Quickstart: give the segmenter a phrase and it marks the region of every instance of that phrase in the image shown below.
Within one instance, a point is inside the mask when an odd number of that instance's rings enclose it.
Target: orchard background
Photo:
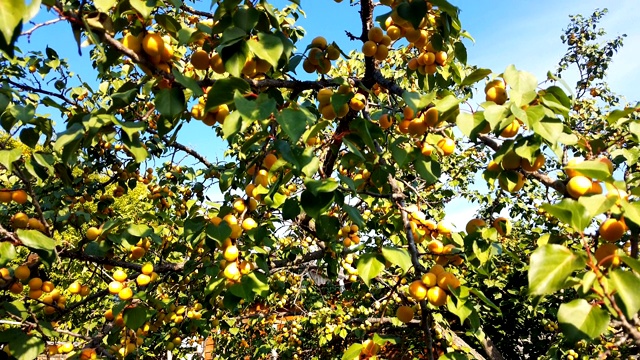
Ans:
[[[213,358],[408,359],[626,359],[637,355],[640,347],[638,237],[640,233],[639,108],[607,85],[607,73],[626,36],[608,35],[599,27],[606,10],[571,17],[561,39],[567,51],[541,79],[512,65],[490,70],[469,56],[473,38],[460,21],[461,10],[445,0],[314,1],[308,14],[302,1],[226,0],[199,3],[149,0],[11,1],[0,2],[0,166],[0,356],[27,359],[60,355],[76,358],[159,358],[194,355],[196,344],[213,344]],[[344,31],[341,42],[325,34],[306,33],[296,22],[304,16],[324,18],[326,31]],[[471,219],[445,206],[453,201],[478,210]],[[41,48],[28,40],[45,32],[49,44]],[[66,57],[85,64],[75,70]],[[500,32],[500,19],[486,20]],[[72,32],[46,32],[63,25]]]

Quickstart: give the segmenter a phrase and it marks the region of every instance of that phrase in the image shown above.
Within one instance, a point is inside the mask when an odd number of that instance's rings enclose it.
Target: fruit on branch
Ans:
[[[396,317],[402,322],[406,324],[412,321],[414,316],[414,312],[413,308],[404,305],[397,308],[396,313]]]
[[[597,261],[598,265],[605,267],[618,267],[621,262],[620,256],[617,254],[618,250],[618,246],[612,243],[605,243],[600,245],[599,245],[594,255]]]
[[[590,194],[592,187],[592,180],[582,175],[578,175],[570,178],[567,184],[566,189],[570,196],[576,199],[584,195]]]
[[[607,241],[612,243],[617,241],[621,239],[624,234],[627,230],[627,227],[622,217],[620,220],[613,218],[609,218],[602,222],[599,228],[599,233],[600,237]]]

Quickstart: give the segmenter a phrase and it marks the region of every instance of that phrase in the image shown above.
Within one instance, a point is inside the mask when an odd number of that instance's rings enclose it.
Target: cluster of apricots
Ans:
[[[350,253],[349,252],[344,258],[342,262],[342,266],[345,271],[347,272],[349,281],[354,282],[358,280],[358,269],[353,267],[354,258],[354,254]],[[345,241],[347,240],[346,238]]]
[[[358,234],[359,228],[357,225],[353,224],[354,225],[346,225],[341,228],[338,232],[338,236],[343,237],[343,244],[345,247],[349,247],[353,244],[358,245],[360,242],[360,238]]]
[[[583,161],[582,159],[576,158],[571,158],[567,164],[565,171],[569,180],[566,185],[567,192],[572,198],[577,199],[584,196],[599,194],[603,193],[602,185],[597,181],[595,181],[576,170],[569,168]],[[611,161],[604,157],[600,157],[595,160],[606,164],[610,174],[613,174],[613,165]]]
[[[324,119],[331,120],[344,117],[349,111],[350,105],[349,103],[345,103],[336,109],[332,103],[332,98],[334,94],[341,94],[345,95],[350,93],[351,89],[349,85],[344,85],[339,87],[336,91],[330,88],[324,88],[319,90],[317,95],[317,99],[319,103],[319,108],[322,115]]]
[[[27,229],[27,228],[40,231],[41,232],[45,232],[45,225],[41,220],[36,218],[30,217],[26,214],[22,212],[18,212],[11,217],[10,221],[14,229]]]
[[[499,105],[503,105],[507,100],[508,96],[505,84],[503,80],[499,79],[494,79],[486,84],[484,89],[485,95],[485,101],[491,101]],[[509,135],[504,137],[510,137]]]
[[[219,105],[209,111],[205,112],[205,108],[206,98],[201,96],[198,103],[193,106],[191,110],[191,114],[193,118],[201,121],[208,126],[212,126],[218,123],[222,125],[230,112],[228,105],[224,104]],[[204,90],[208,93],[208,88]]]
[[[306,58],[303,61],[303,70],[308,73],[316,72],[320,74],[326,74],[331,70],[332,66],[331,61],[336,60],[340,57],[340,49],[334,44],[328,44],[326,38],[319,36],[313,39],[309,47],[309,51]]]
[[[621,261],[618,253],[619,247],[617,243],[628,230],[624,217],[620,216],[619,218],[611,217],[604,220],[600,225],[598,231],[599,237],[605,241],[597,247],[594,256],[600,266],[607,267],[615,267],[619,266]],[[584,161],[578,158],[573,158],[569,160],[565,169],[568,179],[566,186],[567,193],[574,199],[579,199],[580,197],[600,194],[604,191],[601,183],[588,177],[571,167]],[[626,199],[628,195],[625,191],[612,188],[607,194],[608,197],[622,198]],[[607,157],[599,157],[594,160],[603,163],[607,166],[609,174],[613,173],[613,164]]]
[[[3,189],[5,190],[0,190],[0,203],[4,203],[8,204],[12,201],[19,204],[23,204],[27,202],[28,198],[27,192],[21,189],[15,190],[9,190]]]
[[[114,271],[112,276],[113,280],[109,283],[108,288],[109,292],[114,295],[118,295],[119,299],[123,301],[130,300],[134,295],[133,291],[129,285],[127,280],[128,276],[123,270],[118,269]],[[142,287],[147,285],[158,278],[158,274],[154,272],[154,267],[152,263],[145,263],[141,269],[141,274],[137,275],[136,281],[137,285]]]
[[[487,171],[493,173],[497,174],[499,186],[504,190],[513,193],[515,193],[521,190],[525,183],[525,177],[523,173],[517,170],[521,168],[526,171],[533,172],[537,171],[544,165],[545,161],[544,155],[542,153],[538,154],[532,165],[529,160],[523,158],[514,151],[510,151],[503,155],[500,161],[491,160],[487,167]]]
[[[512,228],[511,222],[508,218],[504,217],[497,217],[492,223],[492,227],[502,236],[509,236],[511,232]],[[466,225],[465,230],[468,234],[472,234],[481,231],[488,224],[482,219],[477,218],[469,221]]]
[[[244,231],[250,231],[257,228],[258,224],[254,219],[247,215],[247,210],[252,211],[243,198],[238,198],[232,203],[233,212],[225,215],[222,219],[216,215],[210,216],[210,221],[213,225],[217,226],[224,222],[231,228],[231,235],[221,244],[221,248],[223,260],[221,261],[222,275],[230,282],[236,282],[240,280],[242,276],[250,273],[253,269],[253,264],[246,260],[240,261],[239,258],[240,253],[238,247],[233,243],[242,235]],[[254,198],[254,206],[258,205]]]
[[[390,45],[392,40],[390,36],[385,34],[381,28],[377,27],[372,27],[368,32],[368,40],[363,44],[362,51],[365,57],[373,57],[377,60],[381,61],[387,58],[389,52],[388,48]]]
[[[426,299],[430,304],[436,307],[439,307],[447,303],[448,293],[453,289],[460,287],[460,281],[451,273],[446,271],[442,265],[436,264],[426,273],[419,279],[409,284],[408,291],[411,298],[418,302]],[[402,305],[396,311],[396,316],[402,323],[408,323],[412,321],[414,317],[414,310],[411,306]]]
[[[139,56],[145,56],[160,70],[167,73],[170,73],[170,65],[173,59],[174,50],[171,44],[171,38],[168,36],[161,36],[160,34],[152,32],[141,32],[140,34],[134,35],[127,32],[121,41],[123,46],[137,54]],[[146,73],[149,69],[142,68]]]

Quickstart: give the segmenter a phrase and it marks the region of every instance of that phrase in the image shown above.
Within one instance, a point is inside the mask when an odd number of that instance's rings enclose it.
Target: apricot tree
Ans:
[[[5,132],[1,142],[0,287],[0,342],[5,355],[30,360],[41,354],[68,354],[81,359],[161,357],[194,353],[194,345],[208,339],[217,358],[395,358],[452,359],[575,358],[595,354],[618,359],[637,353],[640,342],[638,312],[640,208],[638,201],[638,106],[623,105],[603,80],[612,57],[622,44],[622,37],[602,43],[597,23],[606,11],[573,18],[563,37],[569,47],[557,70],[542,81],[512,65],[500,73],[469,64],[458,9],[445,0],[351,0],[361,16],[345,29],[358,50],[349,52],[317,33],[306,48],[296,20],[302,13],[299,0],[279,9],[265,0],[220,0],[210,4],[129,0],[46,0],[26,5],[23,0],[0,2],[3,21],[0,27],[0,124]],[[79,49],[96,70],[88,76],[75,74],[55,48],[19,50],[15,41],[56,22],[70,23]],[[464,229],[453,229],[442,222],[446,203],[461,197],[482,206]],[[184,128],[199,126],[210,143],[226,143],[225,159],[215,162],[185,144]],[[575,64],[581,76],[575,92],[560,77]],[[52,19],[25,30],[36,12],[47,12]],[[475,88],[485,90],[479,106],[472,98]],[[82,80],[95,75],[94,85]]]

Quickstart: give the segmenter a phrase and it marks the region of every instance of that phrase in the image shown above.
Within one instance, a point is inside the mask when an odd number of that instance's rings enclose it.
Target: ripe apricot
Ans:
[[[434,254],[441,254],[444,248],[444,247],[443,243],[439,240],[431,240],[428,244],[427,246],[429,251]]]
[[[486,98],[485,96],[486,101],[492,101],[499,105],[503,105],[506,102],[507,98],[507,94],[505,89],[500,87],[490,87],[486,92]]]
[[[401,306],[397,309],[396,313],[396,317],[402,322],[406,324],[407,323],[411,322],[411,320],[413,320],[414,315],[414,311],[411,307],[407,306]]]
[[[11,219],[12,226],[17,229],[27,228],[29,218],[25,213],[19,212],[14,215]]]
[[[258,225],[254,219],[250,218],[245,218],[242,223],[242,229],[246,231],[249,231],[255,229]]]
[[[24,265],[19,265],[14,271],[14,276],[18,279],[22,281],[23,281],[29,278],[31,273],[29,268],[28,267]]]
[[[543,154],[538,154],[535,159],[532,165],[528,159],[523,158],[521,162],[521,166],[525,171],[534,172],[538,171],[543,166],[545,162],[545,158]]]
[[[161,56],[161,54],[165,45],[163,39],[159,34],[155,33],[148,33],[143,39],[142,44],[142,48],[148,55],[152,57],[157,56]]]
[[[0,190],[0,202],[3,203],[8,203],[12,201],[12,191],[10,190]]]
[[[23,204],[27,202],[28,198],[26,191],[20,189],[18,190],[14,190],[11,195],[13,201],[14,201],[19,204]]]
[[[441,265],[435,265],[428,271],[436,276],[437,276],[441,273],[445,271],[444,267]]]
[[[388,54],[388,50],[387,46],[383,44],[378,44],[380,45],[377,45],[376,51],[374,55],[375,59],[381,61],[387,58]]]
[[[197,49],[199,50],[194,51],[191,57],[190,61],[194,68],[198,70],[206,70],[208,69],[210,65],[210,61],[209,54],[205,51],[201,49]]]
[[[518,132],[520,128],[520,123],[516,120],[514,119],[511,124],[504,128],[500,134],[501,137],[507,138],[511,138],[515,136]]]
[[[579,198],[579,197],[587,194],[591,191],[592,185],[592,180],[584,176],[578,175],[579,176],[572,177],[567,184],[566,188],[569,195],[575,199]]]
[[[454,152],[455,148],[455,141],[449,138],[444,138],[440,140],[439,140],[437,144],[437,145],[445,156],[451,155]]]
[[[117,294],[122,290],[124,286],[121,282],[117,281],[111,281],[108,287],[111,294]]]
[[[101,229],[94,227],[89,227],[86,232],[86,235],[87,239],[92,241],[95,240],[101,235],[102,231]]]
[[[604,243],[606,244],[601,244],[598,248],[595,253],[595,257],[599,265],[601,265],[604,267],[611,267],[609,266],[615,267],[619,266],[621,261],[619,255],[617,255],[618,246],[614,244],[610,243]]]
[[[236,262],[230,262],[225,268],[223,273],[226,279],[233,280],[235,281],[240,279],[241,275],[238,266]]]
[[[388,115],[390,114],[383,114],[380,118],[379,120],[379,124],[382,129],[387,129],[392,126],[393,122],[393,119]]]
[[[439,119],[439,115],[438,110],[434,107],[430,107],[424,114],[424,120],[427,125],[427,126],[432,127],[436,125],[438,123]]]
[[[131,299],[133,295],[133,293],[132,289],[128,287],[124,287],[121,291],[118,292],[118,296],[120,299],[125,301]]]
[[[115,271],[113,275],[114,280],[118,281],[119,282],[124,282],[127,278],[127,274],[122,270],[119,269]]]
[[[142,274],[149,275],[154,271],[154,267],[152,263],[146,263],[142,266],[141,270]]]
[[[324,37],[320,36],[314,38],[311,43],[311,46],[322,49],[325,49],[327,46],[327,41]]]
[[[137,54],[139,54],[142,49],[142,41],[140,36],[135,36],[132,34],[126,34],[122,40],[122,44],[123,46]]]
[[[35,290],[40,290],[43,284],[43,281],[39,278],[35,277],[37,278],[32,278],[28,283],[29,286],[32,291]]]
[[[447,295],[445,291],[441,288],[439,286],[435,286],[430,288],[429,287],[427,294],[427,298],[430,304],[437,307],[441,306],[445,304],[447,299]]]
[[[376,55],[377,51],[377,47],[378,47],[375,42],[369,40],[364,43],[362,49],[364,56],[369,57]]]
[[[68,290],[71,294],[76,294],[80,293],[81,288],[81,284],[77,281],[75,281],[69,285]]]
[[[238,248],[234,245],[233,245],[226,247],[224,251],[223,256],[227,261],[234,261],[238,258],[239,252]]]
[[[421,280],[424,285],[428,288],[432,287],[437,285],[437,277],[434,273],[428,272],[422,276]]]
[[[409,289],[409,293],[416,301],[420,301],[426,298],[427,294],[427,288],[424,283],[420,280],[415,280],[410,284]]]
[[[570,169],[569,167],[576,165],[584,161],[580,158],[573,158],[568,161],[566,168],[565,166],[565,172],[569,178],[575,177],[576,176],[583,175],[583,174],[576,170]]]
[[[44,292],[47,293],[51,293],[53,290],[54,292],[55,287],[53,283],[49,281],[44,281],[40,289]]]
[[[613,218],[609,218],[600,224],[599,231],[600,237],[609,242],[615,242],[619,240],[623,235],[626,231],[626,225],[623,220],[618,220]]]
[[[497,230],[500,235],[504,236],[508,236],[511,232],[512,226],[508,218],[503,217],[499,217],[495,219],[493,223],[493,227]]]
[[[486,226],[486,222],[482,219],[471,219],[467,224],[465,228],[465,229],[468,235],[477,231],[481,228]]]
[[[23,289],[23,287],[22,283],[19,282],[15,282],[9,287],[9,291],[14,294],[18,294],[22,293]]]

